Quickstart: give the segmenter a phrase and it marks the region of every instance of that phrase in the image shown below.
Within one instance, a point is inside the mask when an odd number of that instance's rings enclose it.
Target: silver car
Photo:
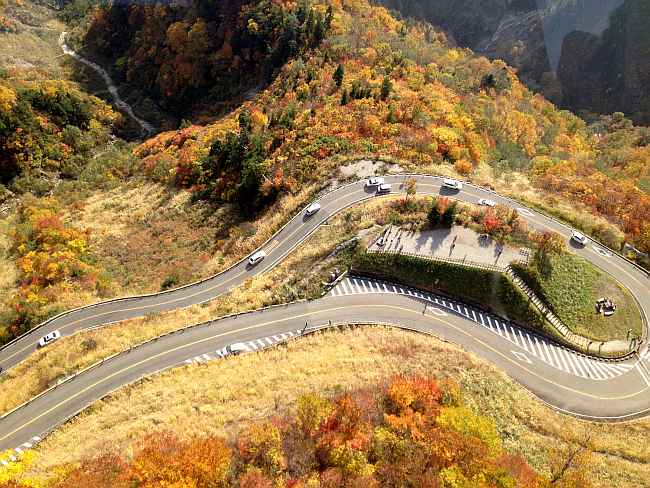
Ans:
[[[229,355],[238,355],[242,353],[250,352],[249,348],[246,344],[239,342],[228,345],[225,349],[228,356]]]
[[[40,347],[44,347],[52,342],[58,340],[61,336],[60,330],[56,330],[44,336],[40,339],[39,338],[38,345]]]

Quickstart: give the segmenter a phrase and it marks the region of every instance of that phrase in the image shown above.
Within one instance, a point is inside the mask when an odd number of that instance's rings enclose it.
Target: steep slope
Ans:
[[[646,124],[650,123],[650,113],[647,90],[643,91],[648,56],[647,43],[648,36],[642,27],[650,21],[648,3],[641,0],[519,0],[461,1],[381,0],[382,3],[407,15],[425,19],[445,29],[462,45],[495,59],[502,59],[518,69],[519,75],[529,86],[553,101],[571,110],[600,113],[625,112],[638,123]]]
[[[603,215],[621,227],[630,239],[640,239],[650,211],[650,198],[633,185],[648,178],[650,155],[648,132],[631,126],[621,117],[605,118],[596,126],[587,128],[583,121],[569,113],[557,110],[552,104],[527,90],[505,64],[478,57],[466,50],[451,47],[431,26],[398,22],[384,10],[361,1],[323,2],[334,6],[331,31],[320,47],[288,63],[270,86],[240,110],[211,125],[162,134],[144,143],[136,152],[149,172],[161,181],[192,188],[199,197],[218,202],[252,202],[254,211],[306,185],[334,177],[342,159],[355,154],[383,155],[405,160],[415,169],[444,173],[445,165],[468,177],[488,165],[493,176],[515,173],[526,175],[540,191],[583,204],[582,208]],[[613,247],[620,247],[623,238],[608,227],[584,223],[591,232]]]
[[[157,2],[140,4],[124,1],[115,1],[99,8],[91,14],[91,25],[83,35],[84,50],[92,57],[101,56],[121,79],[154,102],[172,117],[183,118],[207,113],[212,115],[224,105],[228,107],[270,81],[276,69],[280,67],[291,57],[320,43],[328,27],[328,17],[326,11],[311,9],[305,1],[292,8],[284,8],[280,3],[269,1],[233,0],[219,1],[202,0],[186,3]]]

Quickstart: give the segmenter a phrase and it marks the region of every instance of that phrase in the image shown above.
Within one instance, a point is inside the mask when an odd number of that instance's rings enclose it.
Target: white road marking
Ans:
[[[448,313],[444,311],[439,308],[435,307],[428,307],[427,310],[429,310],[436,315],[441,317],[448,316]]]
[[[565,347],[557,345],[544,338],[514,326],[510,322],[482,312],[462,303],[449,300],[414,289],[368,279],[363,279],[354,277],[342,280],[331,292],[335,296],[364,293],[391,293],[409,296],[424,300],[431,304],[435,304],[441,307],[427,306],[428,310],[434,315],[443,317],[449,314],[444,309],[458,314],[491,331],[557,370],[582,378],[587,378],[595,380],[605,380],[617,377],[631,370],[634,366],[626,364],[614,364],[580,355]],[[639,354],[642,360],[650,357],[650,347]],[[640,372],[650,381],[650,372],[645,371]],[[275,341],[280,340],[274,335]]]
[[[645,370],[641,367],[641,363],[637,363],[635,366],[636,369],[639,373],[641,377],[648,387],[649,385],[650,387],[650,380],[649,376]]]
[[[515,357],[516,358],[521,361],[530,364],[532,364],[532,360],[525,354],[521,352],[515,351],[511,351],[511,352]]]

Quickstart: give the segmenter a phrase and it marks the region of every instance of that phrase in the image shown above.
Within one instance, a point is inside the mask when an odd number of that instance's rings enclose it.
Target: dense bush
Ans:
[[[502,273],[429,260],[411,256],[396,254],[358,252],[354,259],[352,269],[357,272],[393,280],[422,289],[440,292],[488,308],[495,313],[540,331],[545,331],[544,319],[529,303],[527,297]]]
[[[0,315],[0,345],[25,332],[38,323],[59,311],[52,308],[52,303],[62,299],[66,294],[78,293],[83,290],[100,290],[103,285],[100,272],[93,263],[92,255],[88,249],[88,235],[64,222],[62,218],[58,202],[51,198],[40,199],[26,198],[19,212],[18,221],[12,236],[12,252],[16,255],[19,272],[18,288],[3,304],[3,311]]]
[[[71,170],[75,165],[81,167],[86,164],[85,160],[97,146],[108,143],[111,127],[118,119],[118,115],[105,104],[97,99],[82,95],[63,82],[42,82],[35,88],[16,89],[0,81],[0,182],[19,192],[44,193],[53,186],[52,180],[58,177],[72,178],[76,172]]]

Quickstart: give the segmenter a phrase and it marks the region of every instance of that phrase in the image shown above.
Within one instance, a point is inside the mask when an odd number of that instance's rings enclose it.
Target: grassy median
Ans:
[[[625,339],[630,328],[637,336],[641,335],[643,326],[639,308],[629,291],[613,278],[582,258],[570,253],[563,254],[549,256],[550,262],[548,272],[540,273],[532,265],[528,267],[518,265],[512,266],[523,280],[528,284],[567,327],[577,334],[596,340]],[[601,297],[609,297],[617,306],[616,313],[608,318],[595,312],[595,301]]]

